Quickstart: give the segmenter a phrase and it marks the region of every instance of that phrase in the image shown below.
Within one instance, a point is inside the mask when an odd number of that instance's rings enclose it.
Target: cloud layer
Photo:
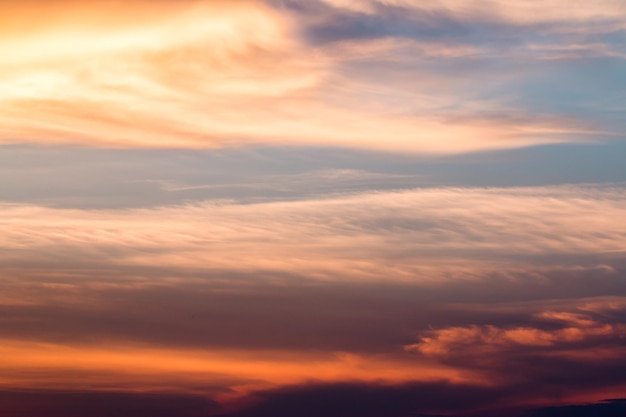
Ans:
[[[2,350],[3,386],[10,388],[116,390],[181,393],[205,396],[233,415],[287,415],[291,402],[306,404],[309,395],[346,395],[345,408],[359,392],[381,393],[380,408],[397,396],[420,399],[423,392],[459,393],[459,409],[413,399],[400,411],[428,414],[548,405],[559,399],[571,402],[597,401],[618,395],[626,383],[619,361],[624,355],[626,267],[623,261],[625,204],[622,189],[608,186],[565,186],[509,189],[428,189],[360,194],[302,201],[244,204],[227,201],[149,209],[103,210],[58,209],[5,203],[2,209]],[[341,415],[341,403],[328,404],[328,415]],[[461,398],[473,398],[478,391],[485,398],[464,403]]]
[[[626,384],[626,255],[625,133],[626,9],[620,0],[570,4],[564,1],[444,0],[272,0],[0,1],[0,417],[408,417],[612,417],[624,415]]]
[[[342,271],[341,276],[356,274],[361,278],[385,276],[390,280],[411,279],[419,269],[443,263],[454,269],[454,259],[461,257],[465,266],[457,268],[472,270],[467,261],[480,262],[481,255],[489,255],[488,264],[524,262],[551,263],[551,258],[575,256],[580,264],[586,264],[585,257],[598,261],[619,257],[623,249],[626,224],[621,221],[626,209],[620,188],[568,187],[549,188],[491,189],[433,189],[367,194],[316,200],[251,204],[232,204],[227,201],[197,204],[188,206],[118,211],[80,211],[4,205],[2,215],[5,230],[0,242],[6,250],[4,256],[5,266],[18,261],[23,255],[34,268],[39,261],[47,263],[57,259],[66,266],[68,260],[80,254],[81,263],[91,260],[117,265],[151,266],[157,260],[161,266],[200,268],[208,266],[214,269],[226,268],[316,272],[331,279],[333,274]]]
[[[583,113],[566,105],[537,112],[532,101],[543,97],[525,92],[541,89],[545,79],[563,70],[561,61],[609,58],[619,67],[623,59],[622,45],[593,39],[597,32],[568,39],[561,31],[571,32],[583,20],[604,34],[611,23],[616,31],[623,30],[624,11],[616,2],[572,9],[555,2],[548,7],[549,12],[536,13],[539,3],[523,4],[509,3],[478,9],[465,2],[430,3],[398,2],[284,2],[188,0],[173,2],[119,4],[62,2],[40,7],[1,5],[6,22],[2,41],[3,57],[0,79],[1,139],[2,143],[31,142],[46,144],[70,143],[106,147],[211,148],[252,144],[311,145],[434,153],[453,153],[557,142],[585,141],[621,137],[619,119],[599,117],[614,104],[614,91],[598,85],[597,92],[606,96],[604,107]],[[535,39],[534,29],[550,23],[557,26],[546,30],[549,40]],[[511,49],[511,36],[524,38],[524,45]],[[496,57],[507,64],[495,66]]]

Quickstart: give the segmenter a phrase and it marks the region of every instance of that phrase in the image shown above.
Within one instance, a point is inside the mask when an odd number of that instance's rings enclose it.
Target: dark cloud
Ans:
[[[418,343],[407,348],[422,355],[435,358],[439,361],[461,369],[471,369],[483,374],[487,374],[504,386],[513,387],[520,393],[527,393],[539,398],[554,400],[568,398],[585,393],[606,391],[626,385],[626,364],[622,359],[626,353],[626,325],[623,319],[624,309],[616,309],[608,303],[603,307],[587,305],[567,312],[549,311],[529,317],[527,322],[516,326],[482,326],[454,327],[424,332]]]
[[[295,386],[255,393],[244,401],[253,403],[240,411],[219,415],[226,417],[291,417],[296,415],[303,417],[500,417],[621,417],[626,409],[626,400],[611,400],[594,404],[548,407],[539,409],[522,405],[510,406],[516,403],[520,404],[536,395],[546,395],[539,390],[531,388],[525,391],[520,387],[511,386],[495,387],[481,387],[433,382],[429,383],[413,383],[393,385],[371,384],[339,384]]]
[[[278,389],[258,392],[240,400],[242,404],[225,406],[205,396],[168,393],[136,393],[81,391],[0,391],[0,416],[5,417],[294,417],[496,417],[505,415],[509,417],[622,417],[626,411],[626,400],[609,400],[594,404],[548,407],[536,409],[520,406],[512,407],[502,406],[509,400],[516,400],[525,397],[510,388],[483,388],[434,382],[391,385],[346,383],[340,384],[291,386]]]
[[[257,403],[237,412],[227,414],[223,417],[404,417],[409,416],[424,417],[441,413],[450,414],[469,411],[495,405],[504,398],[512,396],[513,392],[499,388],[480,388],[473,386],[452,385],[444,383],[416,383],[400,385],[350,384],[337,384],[287,387],[280,389],[255,393],[248,399]]]
[[[313,45],[348,40],[361,40],[390,37],[416,39],[426,41],[435,39],[478,44],[519,44],[524,36],[529,36],[532,31],[501,22],[485,14],[474,13],[471,18],[458,11],[443,8],[421,8],[415,5],[407,6],[388,4],[381,2],[371,2],[368,6],[372,9],[372,13],[364,13],[354,9],[335,7],[318,0],[304,2],[291,0],[268,0],[270,4],[293,12],[299,15],[300,20],[305,23],[303,34]],[[532,30],[539,31],[546,26],[533,23]]]
[[[154,394],[107,392],[83,392],[79,391],[69,392],[47,391],[0,391],[0,416],[5,417],[202,417],[218,408],[217,402],[201,396],[178,394]]]
[[[80,289],[43,289],[50,297],[50,304],[31,306],[6,306],[2,308],[4,318],[0,327],[5,336],[69,341],[74,339],[93,340],[128,339],[165,345],[179,345],[197,347],[296,348],[313,349],[383,351],[396,344],[409,342],[416,327],[423,326],[428,311],[433,309],[416,288],[408,293],[406,289],[372,285],[318,285],[301,281],[296,284],[273,285],[269,282],[242,282],[226,285],[210,281],[205,284],[192,284],[153,286],[145,288],[113,288],[98,290]],[[77,297],[87,303],[64,302],[64,297]],[[223,278],[237,279],[226,273]]]
[[[322,24],[313,26],[309,30],[308,35],[314,43],[321,43],[347,40],[380,38],[391,37],[429,39],[457,39],[470,36],[470,28],[444,12],[433,12],[415,11],[401,7],[379,6],[380,13],[368,15],[336,10],[329,14]]]
[[[576,405],[557,407],[548,407],[530,411],[523,416],[526,417],[623,417],[626,413],[626,400],[622,399],[617,399],[615,400],[608,400],[598,404]]]
[[[417,334],[431,327],[465,326],[486,324],[508,327],[530,324],[538,325],[531,315],[547,310],[573,311],[581,304],[601,301],[615,294],[626,294],[623,272],[599,270],[561,271],[538,275],[518,273],[511,276],[503,274],[465,282],[458,280],[429,284],[319,282],[304,275],[283,275],[269,271],[256,271],[252,274],[232,271],[200,271],[183,273],[165,268],[101,271],[100,275],[59,275],[35,277],[23,273],[10,286],[5,279],[5,289],[13,294],[15,299],[37,300],[31,304],[1,306],[0,334],[6,337],[66,342],[78,341],[92,343],[102,340],[128,340],[165,346],[339,350],[362,352],[398,352],[401,346],[412,343]],[[603,312],[608,323],[625,323],[624,311]],[[167,278],[172,276],[187,282],[168,283]]]

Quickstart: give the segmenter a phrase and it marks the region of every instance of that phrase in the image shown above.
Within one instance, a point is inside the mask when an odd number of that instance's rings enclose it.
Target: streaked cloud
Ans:
[[[533,0],[525,2],[510,2],[498,0],[489,0],[478,3],[471,0],[445,0],[426,2],[415,0],[323,0],[323,2],[335,7],[348,9],[356,12],[368,14],[376,14],[384,7],[398,7],[411,10],[448,13],[460,16],[460,18],[482,20],[499,19],[519,23],[564,22],[581,21],[611,21],[624,22],[624,5],[619,0],[604,0],[591,4],[578,4],[573,6],[562,0],[553,0],[545,1]]]
[[[0,416],[51,417],[435,417],[515,417],[610,416],[623,414],[626,379],[626,260],[625,133],[626,8],[617,0],[572,5],[563,1],[443,0],[183,0],[0,2]]]
[[[244,395],[256,389],[265,389],[314,381],[321,383],[356,380],[366,382],[385,380],[394,381],[435,380],[468,381],[471,374],[457,371],[444,365],[432,364],[374,356],[370,356],[338,352],[327,354],[316,352],[265,351],[256,349],[218,350],[206,349],[186,350],[182,349],[170,350],[156,349],[152,347],[117,344],[92,348],[85,346],[68,346],[51,344],[16,342],[4,340],[2,350],[4,359],[0,364],[5,371],[0,382],[0,386],[25,389],[58,389],[73,390],[80,389],[101,390],[109,386],[130,391],[163,391],[210,395],[223,402]],[[316,369],[315,373],[310,372],[312,366]]]
[[[622,221],[625,208],[621,188],[556,187],[552,188],[500,189],[432,189],[359,195],[318,200],[251,204],[231,204],[227,201],[176,207],[119,211],[80,211],[4,205],[2,213],[4,231],[0,243],[7,251],[2,255],[6,266],[26,256],[31,265],[53,262],[55,258],[69,266],[72,258],[138,266],[159,264],[193,268],[209,265],[213,268],[262,269],[290,271],[314,271],[322,276],[386,277],[390,279],[412,279],[416,272],[434,265],[446,264],[449,268],[472,269],[466,258],[479,260],[482,254],[489,255],[488,263],[509,262],[530,257],[549,260],[553,256],[577,256],[582,263],[586,257],[602,262],[623,250],[626,225]],[[463,257],[462,267],[452,260]],[[241,253],[250,254],[242,260]]]
[[[557,184],[606,183],[619,187],[626,181],[621,155],[626,151],[624,142],[593,145],[553,145],[522,149],[448,156],[430,157],[422,155],[386,153],[329,148],[295,148],[275,147],[204,150],[105,149],[68,147],[8,146],[0,147],[0,179],[3,201],[26,205],[40,205],[59,208],[98,209],[131,208],[177,205],[220,200],[242,203],[334,198],[340,195],[370,192],[410,190],[415,188],[540,186]],[[586,167],[575,170],[571,167]]]
[[[33,25],[8,24],[3,37],[3,63],[0,78],[1,139],[4,143],[31,142],[46,144],[70,143],[109,147],[176,147],[209,148],[252,144],[315,145],[399,151],[447,153],[525,146],[533,144],[588,140],[621,135],[616,127],[558,112],[546,115],[534,114],[523,106],[511,105],[506,94],[485,100],[483,91],[497,89],[533,74],[520,73],[516,64],[496,75],[489,61],[503,50],[441,36],[401,40],[390,34],[375,40],[357,40],[324,46],[308,40],[307,28],[316,23],[322,32],[333,29],[324,20],[328,10],[306,18],[283,7],[255,2],[188,1],[179,2],[135,3],[110,7],[105,3],[81,4],[68,1],[36,9],[3,4],[6,19]],[[363,3],[342,2],[339,8],[365,16],[361,8],[393,7],[414,10],[414,3]],[[533,7],[501,6],[505,16],[536,16]],[[582,16],[565,14],[563,18],[580,19],[608,13],[604,7],[587,7]],[[441,5],[446,10],[466,10],[466,4]],[[393,28],[394,21],[383,18],[375,27]],[[578,42],[577,47],[594,48],[595,43]],[[462,66],[472,69],[463,76],[456,71]],[[502,119],[501,113],[527,116]]]
[[[131,390],[163,390],[202,393],[201,380],[211,381],[217,388],[204,393],[224,405],[246,403],[247,397],[309,384],[440,384],[453,388],[491,386],[498,381],[508,381],[502,389],[521,392],[512,403],[530,404],[544,397],[543,388],[517,387],[502,374],[508,359],[528,364],[545,357],[555,361],[554,370],[577,366],[598,376],[593,388],[578,373],[569,375],[580,384],[556,383],[568,398],[602,399],[599,394],[620,381],[611,371],[621,354],[624,303],[623,222],[624,201],[621,189],[604,186],[565,186],[510,189],[424,189],[360,194],[299,201],[247,204],[226,201],[160,208],[116,210],[78,210],[4,204],[2,211],[2,337],[4,386],[40,389],[115,386]],[[522,380],[547,378],[544,373],[520,368]],[[590,359],[601,350],[603,362]]]

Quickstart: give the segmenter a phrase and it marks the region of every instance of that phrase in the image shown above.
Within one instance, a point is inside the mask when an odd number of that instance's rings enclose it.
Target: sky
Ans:
[[[626,5],[620,0],[149,0],[0,0],[0,417],[614,417],[626,415]]]

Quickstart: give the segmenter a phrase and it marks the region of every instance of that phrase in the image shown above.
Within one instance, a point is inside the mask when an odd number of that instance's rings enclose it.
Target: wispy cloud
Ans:
[[[622,413],[622,398],[626,384],[626,205],[623,162],[626,9],[620,0],[571,5],[563,0],[538,1],[470,0],[179,0],[15,2],[0,0],[0,392],[1,416],[357,417],[525,417]]]
[[[57,259],[68,266],[73,256],[82,263],[89,260],[131,265],[153,265],[156,260],[165,265],[199,268],[210,264],[212,268],[263,269],[290,271],[312,271],[329,277],[342,270],[341,276],[382,276],[401,280],[412,276],[421,268],[441,263],[451,265],[456,258],[477,260],[488,254],[490,263],[533,257],[549,260],[553,256],[572,256],[596,258],[599,262],[623,248],[625,233],[623,221],[625,208],[621,189],[601,188],[554,187],[518,189],[426,189],[410,191],[367,194],[318,200],[253,204],[207,203],[188,206],[118,211],[81,211],[5,205],[2,214],[5,227],[0,243],[7,250],[3,256],[7,266],[25,256],[34,267],[38,262],[50,263]]]
[[[409,11],[448,14],[460,20],[475,21],[481,21],[498,20],[520,24],[534,24],[546,22],[552,23],[565,22],[617,22],[624,23],[625,17],[623,4],[618,0],[604,0],[591,4],[577,5],[573,7],[565,1],[561,0],[514,2],[498,0],[489,0],[478,3],[471,0],[448,0],[428,2],[422,2],[418,0],[322,0],[322,2],[336,8],[345,9],[355,12],[374,15],[379,14],[386,9],[400,8]]]
[[[396,41],[387,36],[377,41],[353,41],[339,45],[317,45],[300,32],[302,16],[259,2],[184,1],[159,3],[157,8],[142,2],[112,7],[97,2],[86,6],[67,1],[39,9],[2,4],[7,20],[35,22],[29,27],[9,24],[3,37],[3,68],[0,74],[1,141],[5,142],[71,143],[112,147],[179,147],[206,148],[250,144],[313,145],[444,153],[524,146],[531,144],[588,139],[618,131],[565,115],[510,120],[505,123],[489,115],[506,104],[501,100],[492,101],[490,111],[475,111],[476,102],[485,104],[477,76],[491,71],[487,62],[478,65],[482,69],[459,84],[464,77],[451,67],[475,67],[477,52],[484,48],[481,44],[444,40]],[[512,69],[491,76],[488,89],[505,84]],[[535,11],[502,6],[503,14],[536,15]],[[414,4],[387,4],[383,7],[414,8]],[[381,69],[375,77],[366,75],[371,67]],[[383,6],[373,3],[358,3],[367,8]],[[353,12],[354,3],[346,2],[342,6]],[[381,21],[382,27],[392,27],[392,21]],[[442,5],[463,10],[466,5]],[[367,62],[358,64],[359,57],[368,57]],[[437,64],[423,64],[436,58]]]
[[[103,372],[102,381],[155,389],[149,375],[167,375],[167,384],[195,390],[197,378],[202,375],[240,393],[312,381],[385,381],[393,383],[438,380],[477,384],[500,380],[506,358],[548,356],[564,363],[584,363],[598,348],[615,353],[614,343],[623,337],[623,299],[614,295],[624,294],[624,264],[619,251],[624,245],[624,199],[620,188],[574,186],[512,189],[432,189],[367,194],[315,200],[256,204],[218,203],[148,209],[110,210],[67,210],[5,204],[2,211],[3,337],[5,384],[48,388],[46,372],[71,389],[81,377],[73,371]],[[467,354],[489,351],[489,367],[479,367]],[[504,308],[496,305],[504,300],[516,302]],[[594,389],[581,383],[580,391],[590,393]],[[134,363],[130,379],[125,368]],[[544,374],[528,373],[529,380]],[[595,362],[598,373],[607,370]],[[612,385],[607,371],[605,386]],[[415,345],[416,334],[424,337]]]

